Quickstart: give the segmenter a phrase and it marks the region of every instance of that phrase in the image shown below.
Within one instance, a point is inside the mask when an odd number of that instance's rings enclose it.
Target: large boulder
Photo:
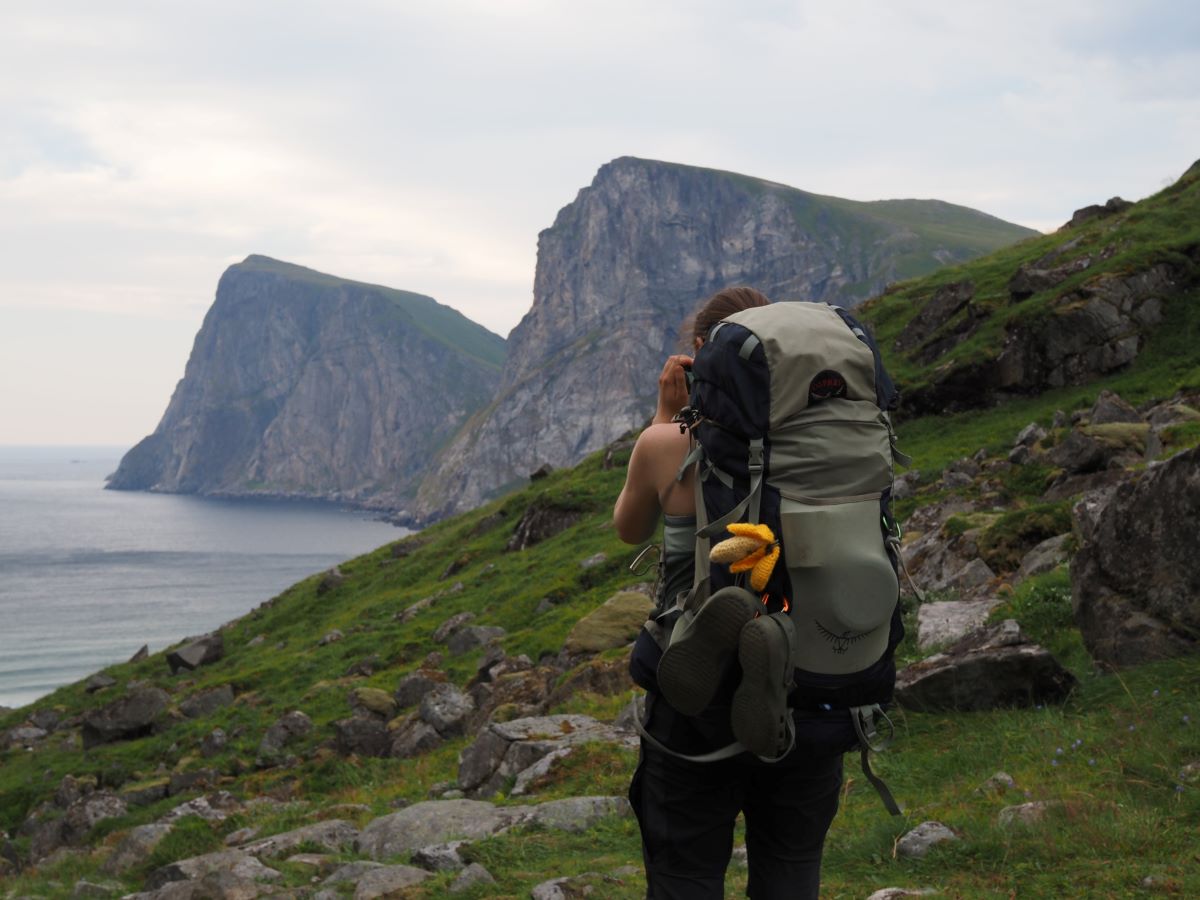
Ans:
[[[1096,660],[1118,667],[1194,652],[1200,642],[1200,568],[1196,564],[1197,533],[1200,528],[1200,446],[1182,452],[1140,473],[1134,473],[1106,493],[1088,495],[1075,506],[1075,532],[1080,545],[1071,563],[1072,600],[1075,619],[1088,650]]]
[[[260,742],[256,763],[261,767],[267,767],[278,763],[282,758],[284,748],[307,735],[313,730],[313,723],[310,717],[302,711],[294,710],[287,713],[269,727]]]
[[[234,699],[234,693],[232,687],[227,684],[194,695],[180,704],[180,711],[189,718],[201,718],[209,715],[217,710],[233,703]]]
[[[974,632],[943,652],[909,666],[897,674],[895,698],[904,708],[932,711],[966,711],[1030,705],[1064,700],[1077,680],[1043,648],[1024,639],[1015,621],[1008,620],[1002,624]]]
[[[85,714],[82,725],[82,742],[85,750],[101,744],[145,736],[152,733],[169,704],[170,696],[163,690],[151,687],[136,687],[111,703]]]
[[[528,507],[517,524],[506,546],[507,551],[520,551],[541,542],[562,532],[574,525],[583,515],[578,509],[559,506],[548,500],[539,498]]]

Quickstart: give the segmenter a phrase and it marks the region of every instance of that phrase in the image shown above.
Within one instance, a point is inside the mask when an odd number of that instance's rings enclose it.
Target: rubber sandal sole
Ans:
[[[760,757],[775,759],[787,753],[792,741],[787,700],[790,654],[788,638],[781,625],[768,616],[746,624],[740,635],[738,657],[744,675],[733,696],[731,712],[731,725],[735,737],[749,751]]]
[[[746,591],[725,589],[714,594],[701,608],[689,626],[689,633],[669,646],[661,659],[657,673],[659,688],[669,703],[683,715],[697,716],[710,704],[729,666],[737,655],[742,628],[762,609],[760,603]]]

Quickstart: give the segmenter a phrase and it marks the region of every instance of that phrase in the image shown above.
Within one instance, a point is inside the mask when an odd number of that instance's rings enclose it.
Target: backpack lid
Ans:
[[[875,360],[870,347],[856,336],[839,314],[829,304],[786,301],[740,311],[723,320],[746,328],[762,348],[770,374],[770,401],[769,426],[772,430],[809,406],[812,400],[842,397],[847,399],[876,401]]]

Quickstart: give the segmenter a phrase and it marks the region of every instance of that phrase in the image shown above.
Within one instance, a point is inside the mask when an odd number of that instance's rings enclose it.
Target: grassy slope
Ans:
[[[428,529],[411,556],[394,560],[389,546],[345,564],[346,584],[320,597],[314,576],[227,628],[227,658],[192,675],[172,680],[161,656],[108,669],[123,685],[136,677],[171,688],[176,702],[198,690],[231,682],[238,702],[202,721],[181,721],[161,735],[81,752],[72,748],[0,752],[0,827],[13,834],[29,809],[51,794],[64,773],[92,774],[105,783],[161,778],[171,770],[213,765],[227,775],[226,788],[243,797],[265,794],[308,801],[309,807],[243,814],[217,826],[190,819],[159,849],[154,864],[219,847],[225,834],[251,823],[269,832],[303,824],[334,803],[365,803],[372,813],[352,815],[360,824],[391,809],[394,799],[423,800],[432,785],[453,779],[462,739],[418,760],[343,760],[317,747],[331,735],[330,722],[349,714],[345,696],[353,685],[390,689],[427,654],[434,628],[456,611],[473,610],[481,623],[505,626],[508,653],[555,653],[574,622],[617,589],[637,580],[623,569],[632,553],[618,542],[607,521],[623,472],[603,469],[598,455],[495,503]],[[824,879],[827,897],[859,898],[885,885],[940,887],[944,896],[1136,896],[1144,877],[1158,878],[1159,890],[1200,896],[1195,835],[1200,825],[1200,784],[1180,777],[1183,766],[1200,760],[1200,658],[1163,662],[1116,675],[1095,673],[1071,624],[1067,574],[1061,569],[1018,588],[999,614],[1015,616],[1080,677],[1080,687],[1063,707],[968,714],[900,714],[898,744],[875,762],[908,812],[903,822],[890,820],[849,758],[843,806],[828,839]],[[1170,396],[1182,384],[1195,384],[1200,303],[1189,295],[1171,303],[1167,319],[1131,370],[1112,378],[975,413],[905,422],[900,439],[922,470],[931,471],[982,446],[1001,452],[1024,423],[1090,403],[1102,386],[1138,399]],[[616,819],[580,837],[548,832],[497,837],[470,850],[497,878],[499,886],[463,895],[523,897],[546,877],[639,864],[636,826]],[[572,756],[544,784],[538,798],[624,791],[635,761],[629,752],[595,747]],[[587,511],[568,532],[521,553],[503,553],[503,545],[525,506],[540,494]],[[304,759],[296,768],[253,771],[250,766],[266,725],[293,707],[309,712],[318,728],[295,752]],[[60,862],[9,880],[13,895],[68,896],[76,878],[102,879],[99,855]],[[894,841],[914,824],[934,818],[956,829],[963,839],[916,862],[895,857]],[[995,823],[1000,808],[1028,799],[1063,802],[1044,825],[1003,829]],[[154,819],[181,800],[180,796],[97,826],[95,841],[113,843],[124,829]],[[1011,475],[1002,498],[1011,511],[1033,503],[1045,472]],[[1049,237],[981,262],[971,272],[1006,270],[1045,252]],[[108,698],[90,698],[77,683],[36,703],[72,714]],[[581,694],[558,709],[613,717],[626,700]],[[465,585],[404,625],[392,617],[420,598],[446,591],[459,579]],[[197,756],[198,742],[216,725],[232,736],[227,751],[209,761]],[[642,889],[636,878],[599,884],[594,897],[638,897]],[[473,673],[479,653],[447,659],[448,674],[461,684]],[[1018,787],[1006,794],[976,791],[998,769],[1013,775]],[[348,666],[375,653],[384,663],[369,679],[343,677]],[[927,296],[934,285],[960,276],[940,274],[884,298]],[[451,877],[443,874],[429,883],[423,896],[441,896]],[[730,867],[729,896],[742,890],[745,870]],[[578,562],[600,551],[609,555],[604,565],[584,570]],[[335,627],[346,639],[320,648],[316,640]],[[0,717],[0,730],[22,722],[29,709]],[[534,613],[543,596],[561,601],[547,613]],[[287,870],[289,884],[306,884],[307,872]],[[1149,259],[1170,247],[1130,248]],[[441,577],[451,559],[464,562],[454,576]],[[1172,450],[1200,439],[1186,429]],[[260,647],[246,645],[258,633],[268,637]],[[137,887],[143,869],[123,884]],[[928,488],[918,502],[938,499]]]
[[[412,325],[447,346],[495,369],[499,369],[503,362],[505,353],[505,340],[467,318],[457,311],[421,294],[341,278],[260,255],[251,255],[238,266],[245,270],[277,274],[289,279],[334,288],[349,286],[378,293],[390,300]]]

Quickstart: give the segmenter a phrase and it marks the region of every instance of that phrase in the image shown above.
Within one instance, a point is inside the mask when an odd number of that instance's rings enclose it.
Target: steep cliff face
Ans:
[[[646,420],[653,410],[657,366],[678,344],[681,322],[700,301],[722,287],[740,283],[755,286],[775,300],[816,300],[849,306],[881,290],[889,281],[930,271],[946,263],[971,258],[1034,233],[978,212],[935,201],[888,201],[865,203],[820,196],[737,174],[623,157],[608,164],[540,236],[532,308],[509,337],[509,352],[500,388],[491,406],[448,448],[419,492],[415,514],[426,519],[471,507],[545,463],[566,466]]]
[[[185,372],[156,431],[129,451],[110,480],[109,488],[228,495],[272,495],[337,499],[390,508],[402,507],[441,445],[490,398],[504,352],[504,340],[427,297],[339,279],[256,255],[224,272],[214,302],[198,334]]]

